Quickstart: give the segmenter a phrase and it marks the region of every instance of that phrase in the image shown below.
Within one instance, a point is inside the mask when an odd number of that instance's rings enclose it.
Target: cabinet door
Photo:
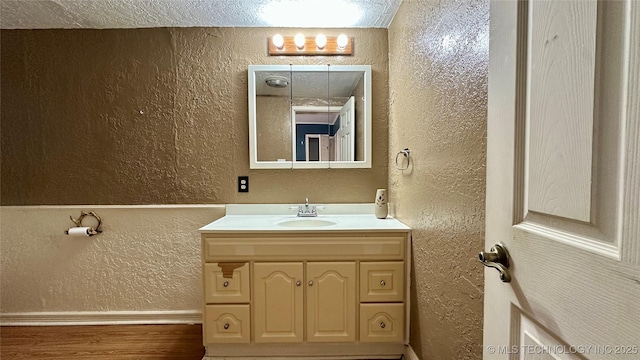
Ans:
[[[303,338],[303,289],[301,285],[303,280],[303,263],[254,263],[254,302],[255,306],[254,339],[256,343],[265,343],[302,342]]]
[[[309,262],[307,266],[307,308],[306,312],[307,330],[307,342],[350,342],[355,341],[356,323],[356,267],[355,262]]]

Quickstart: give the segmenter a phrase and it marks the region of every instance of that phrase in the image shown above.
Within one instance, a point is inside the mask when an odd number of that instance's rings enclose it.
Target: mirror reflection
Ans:
[[[279,66],[255,65],[249,67],[250,152],[251,168],[285,168],[370,167],[370,105],[367,100],[370,96],[370,66]]]
[[[291,73],[288,69],[287,71],[263,71],[256,74],[255,87],[256,85],[255,108],[257,119],[256,124],[257,146],[258,161],[292,161],[292,155],[291,151],[292,133],[290,115],[291,77]],[[271,83],[279,83],[280,86],[268,85],[267,80]]]

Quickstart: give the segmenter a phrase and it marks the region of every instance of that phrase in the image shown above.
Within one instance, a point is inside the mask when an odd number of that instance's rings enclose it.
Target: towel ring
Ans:
[[[395,160],[395,165],[396,169],[401,170],[407,170],[409,166],[410,158],[410,150],[409,148],[405,148],[397,153]],[[406,164],[406,166],[400,166],[404,163],[403,159],[405,158],[407,159]],[[404,158],[401,158],[400,155],[404,155]],[[399,158],[400,160],[400,165],[399,162]]]

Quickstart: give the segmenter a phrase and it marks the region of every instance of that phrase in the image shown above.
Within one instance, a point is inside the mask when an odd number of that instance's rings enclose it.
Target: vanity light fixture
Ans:
[[[276,49],[281,50],[284,46],[284,40],[283,36],[279,34],[275,34],[272,39],[272,42]]]
[[[325,35],[321,33],[317,35],[316,34],[315,42],[318,49],[324,49],[327,43],[327,39]]]
[[[306,39],[304,35],[300,33],[297,33],[294,38],[294,42],[297,48],[301,50],[304,49],[306,41]]]
[[[322,56],[343,55],[353,55],[353,39],[348,37],[344,33],[337,37],[333,36],[327,36],[320,34],[314,37],[305,37],[304,34],[300,33],[293,37],[282,36],[282,45],[278,46],[280,43],[279,34],[274,35],[273,38],[268,39],[268,52],[270,56],[280,56],[284,55],[293,56],[313,56],[318,55]]]

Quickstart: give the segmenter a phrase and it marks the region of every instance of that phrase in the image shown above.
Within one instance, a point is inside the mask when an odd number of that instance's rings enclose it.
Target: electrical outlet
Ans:
[[[249,192],[249,177],[247,176],[238,176],[238,192]]]

